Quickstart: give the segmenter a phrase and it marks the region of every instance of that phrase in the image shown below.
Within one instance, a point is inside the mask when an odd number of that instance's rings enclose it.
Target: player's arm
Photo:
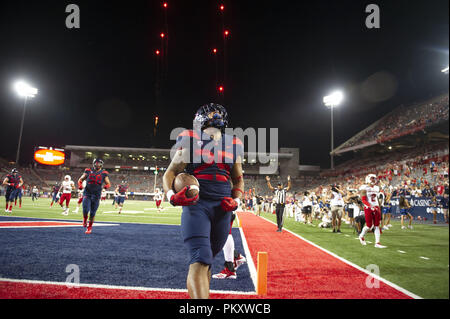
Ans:
[[[232,195],[233,199],[241,199],[244,193],[244,183],[242,167],[242,163],[239,161],[240,157],[239,157],[237,162],[233,165],[231,172],[232,190]]]
[[[22,186],[24,183],[23,179],[21,178],[20,177],[19,183],[17,187],[18,188],[22,187]]]
[[[10,186],[9,179],[10,178],[6,177],[5,178],[3,181],[3,185],[5,185]]]
[[[289,191],[291,188],[291,177],[289,176],[287,177],[288,185],[286,189],[286,191]]]
[[[192,198],[187,198],[185,194],[188,189],[188,185],[182,190],[180,192],[176,193],[172,190],[172,186],[175,178],[179,173],[183,172],[187,165],[188,149],[181,149],[176,151],[171,162],[168,167],[163,176],[163,188],[168,200],[172,205],[177,206],[186,206],[195,204],[198,198],[198,195]]]
[[[111,185],[110,181],[109,176],[105,176],[104,181],[105,181],[105,185],[104,188],[107,189],[111,187]]]
[[[84,172],[80,178],[79,178],[78,183],[78,187],[81,191],[82,188],[82,184],[84,180],[85,181],[87,178],[87,174],[85,173]]]
[[[360,191],[360,195],[362,203],[363,201],[364,207],[372,208],[371,207],[371,205],[368,200],[367,195],[367,191],[363,189],[361,190]]]
[[[270,190],[273,191],[274,189],[271,184],[270,181],[270,177],[268,176],[266,176],[267,185]]]

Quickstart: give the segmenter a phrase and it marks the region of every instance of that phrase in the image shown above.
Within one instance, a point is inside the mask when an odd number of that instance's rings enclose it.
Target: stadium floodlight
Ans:
[[[323,99],[323,103],[328,107],[331,109],[331,152],[330,150],[331,164],[330,164],[332,171],[334,168],[334,157],[332,151],[333,153],[334,145],[334,136],[333,113],[333,109],[341,104],[344,98],[344,94],[340,91],[335,91],[329,95],[324,97]]]
[[[331,94],[323,98],[324,105],[332,108],[337,106],[340,105],[343,100],[344,96],[342,92],[340,91],[336,91]]]
[[[442,70],[440,71],[443,73],[448,74],[449,72],[449,66],[448,66]]]
[[[19,81],[14,84],[14,88],[18,95],[22,97],[29,98],[31,98],[35,96],[38,92],[38,90],[37,89],[32,87],[25,82],[23,81]]]
[[[16,155],[16,159],[15,163],[18,164],[19,160],[20,151],[21,139],[22,139],[23,127],[25,115],[26,106],[28,98],[33,98],[38,93],[38,89],[35,88],[23,81],[17,81],[14,85],[14,89],[19,96],[24,98],[23,114],[22,115],[21,125],[18,144]]]

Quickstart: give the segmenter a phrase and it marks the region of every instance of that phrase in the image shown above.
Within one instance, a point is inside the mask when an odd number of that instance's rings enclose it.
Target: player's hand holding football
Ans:
[[[186,193],[189,189],[189,186],[185,186],[181,191],[170,196],[170,203],[174,206],[187,206],[194,205],[197,201],[199,197],[199,194],[191,198],[186,197]]]
[[[226,212],[228,212],[236,210],[238,206],[238,204],[233,198],[229,197],[224,197],[221,203],[221,208]]]

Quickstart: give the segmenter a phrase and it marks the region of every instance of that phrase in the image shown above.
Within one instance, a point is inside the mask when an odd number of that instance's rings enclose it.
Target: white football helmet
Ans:
[[[65,180],[70,181],[71,179],[70,175],[66,175],[64,178]]]
[[[368,174],[365,179],[366,184],[376,184],[377,180],[377,176],[374,174]]]

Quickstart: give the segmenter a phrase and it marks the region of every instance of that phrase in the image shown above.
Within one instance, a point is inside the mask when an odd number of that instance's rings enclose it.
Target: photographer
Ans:
[[[355,189],[349,189],[349,193],[347,195],[345,199],[346,204],[347,202],[348,211],[348,215],[352,226],[355,226],[355,217],[359,215],[359,212],[360,208],[358,204],[359,200],[360,200],[358,195]]]
[[[336,233],[341,233],[340,226],[341,228],[341,222],[344,211],[344,202],[343,197],[345,193],[340,189],[340,185],[335,184],[337,185],[331,185],[331,190],[332,198],[330,202],[332,218],[332,221],[333,233],[338,232]]]

